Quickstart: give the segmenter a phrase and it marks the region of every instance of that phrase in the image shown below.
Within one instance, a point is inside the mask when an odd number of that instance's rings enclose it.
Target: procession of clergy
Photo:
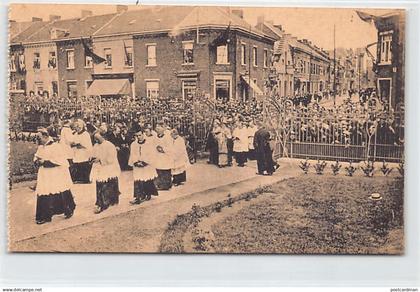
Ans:
[[[38,167],[37,183],[35,190],[37,195],[36,218],[36,224],[43,224],[51,221],[54,215],[63,214],[66,219],[72,217],[76,206],[71,190],[73,183],[96,183],[96,193],[95,214],[101,213],[109,207],[118,204],[120,195],[119,178],[121,170],[117,155],[117,149],[111,142],[106,139],[107,125],[102,125],[91,135],[86,129],[86,125],[82,119],[76,119],[71,126],[71,121],[64,121],[59,138],[55,142],[47,128],[38,128],[38,135],[39,146],[33,160]],[[186,182],[187,177],[186,172],[190,163],[187,152],[184,138],[180,136],[176,129],[170,129],[163,121],[156,125],[154,131],[149,124],[138,130],[134,135],[134,139],[130,147],[128,163],[133,169],[134,186],[133,199],[130,204],[136,205],[149,200],[161,190],[168,190],[173,186],[178,186]],[[213,139],[214,145],[210,147],[210,163],[223,167],[231,165],[232,155],[234,150],[238,166],[244,166],[249,153],[257,159],[258,174],[272,174],[275,169],[270,143],[270,134],[262,124],[244,128],[242,123],[232,132],[228,127],[226,122],[216,120],[210,135]],[[217,158],[215,163],[215,154]]]

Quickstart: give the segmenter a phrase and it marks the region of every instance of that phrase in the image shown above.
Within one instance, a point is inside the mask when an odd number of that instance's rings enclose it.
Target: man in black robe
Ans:
[[[258,129],[254,136],[254,145],[257,162],[258,172],[259,175],[264,175],[264,172],[267,172],[268,175],[272,175],[275,170],[274,169],[273,161],[272,156],[272,152],[270,146],[270,134],[264,125],[260,124]]]

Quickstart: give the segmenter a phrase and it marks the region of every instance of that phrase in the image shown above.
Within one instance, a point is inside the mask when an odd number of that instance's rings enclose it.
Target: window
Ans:
[[[23,53],[20,53],[18,56],[18,58],[19,68],[18,68],[21,73],[25,72],[26,70],[25,57]]]
[[[110,48],[106,48],[105,50],[104,48],[105,62],[105,68],[111,68],[112,66],[112,52]]]
[[[44,89],[43,82],[35,82],[35,86],[36,92],[37,95],[42,96],[44,92]]]
[[[195,95],[197,88],[197,80],[183,80],[182,83],[182,89],[183,99],[186,100],[191,100]]]
[[[268,68],[268,50],[266,49],[264,49],[263,62],[263,64],[264,68]],[[283,65],[284,63],[284,58],[283,60]]]
[[[148,44],[146,45],[147,49],[147,66],[157,66],[156,55],[156,44]]]
[[[19,86],[20,90],[26,91],[26,81],[24,80],[20,80],[20,82]]]
[[[228,101],[230,98],[230,80],[222,79],[216,79],[215,82],[215,98],[218,99],[225,100],[223,101]]]
[[[67,89],[68,97],[71,98],[77,98],[77,82],[75,81],[67,81]]]
[[[253,94],[253,98],[257,97],[256,96],[256,92],[254,89],[252,92]],[[253,79],[253,83],[257,86],[258,86],[257,83],[257,79]],[[280,84],[282,83],[279,83],[280,87],[281,85]],[[279,89],[280,91],[280,88]]]
[[[73,69],[75,68],[74,51],[72,48],[71,50],[67,50],[67,69]]]
[[[392,31],[390,31],[386,32],[380,33],[380,63],[386,64],[390,64],[392,60],[391,41],[392,43]]]
[[[12,90],[13,91],[18,89],[17,86],[18,84],[14,76],[11,76],[10,81],[10,90]]]
[[[56,81],[52,81],[51,86],[52,90],[52,94],[54,95],[58,95],[58,82]]]
[[[159,96],[159,81],[146,81],[146,94],[148,98],[158,98]]]
[[[85,55],[85,68],[92,68],[93,66],[93,60],[91,56]]]
[[[40,54],[39,52],[35,52],[34,54],[33,67],[35,69],[40,69],[41,65],[40,60],[41,62],[40,58]]]
[[[12,54],[10,57],[10,61],[9,68],[11,72],[16,72],[16,58],[15,54]]]
[[[127,67],[132,67],[133,65],[133,54],[132,47],[125,47],[124,66],[125,65]]]
[[[391,83],[392,79],[390,78],[379,78],[377,82],[378,82],[379,98],[380,96],[381,101],[385,103],[386,104],[390,104],[391,102]]]
[[[228,49],[228,44],[224,45],[217,46],[217,50],[216,63],[219,64],[229,64]]]
[[[257,51],[257,47],[254,46],[252,50],[253,62],[253,66],[256,67],[258,66],[258,62]]]
[[[57,62],[56,53],[54,50],[53,52],[49,52],[48,67],[48,68],[53,69],[55,69],[57,65]]]
[[[241,63],[242,65],[246,65],[247,64],[246,55],[247,55],[246,52],[246,44],[242,43],[241,46]]]
[[[193,42],[191,41],[187,42],[183,42],[183,64],[192,64],[194,63],[193,52]]]

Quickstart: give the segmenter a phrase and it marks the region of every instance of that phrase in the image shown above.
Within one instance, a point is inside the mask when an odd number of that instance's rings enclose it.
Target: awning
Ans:
[[[257,95],[263,95],[263,92],[253,80],[250,81],[249,76],[241,76],[241,77],[254,91]]]
[[[130,83],[128,79],[95,79],[92,83],[87,90],[86,94],[87,96],[110,95],[131,95],[131,87]]]

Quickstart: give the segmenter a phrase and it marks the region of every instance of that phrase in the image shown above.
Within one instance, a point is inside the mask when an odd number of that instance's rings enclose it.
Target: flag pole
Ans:
[[[334,108],[336,105],[336,27],[334,23],[334,32],[333,36],[334,44],[334,74],[333,87],[333,91],[334,97],[333,95]]]
[[[201,8],[197,7],[197,21],[196,36],[196,42],[198,46],[199,43],[199,9]]]

